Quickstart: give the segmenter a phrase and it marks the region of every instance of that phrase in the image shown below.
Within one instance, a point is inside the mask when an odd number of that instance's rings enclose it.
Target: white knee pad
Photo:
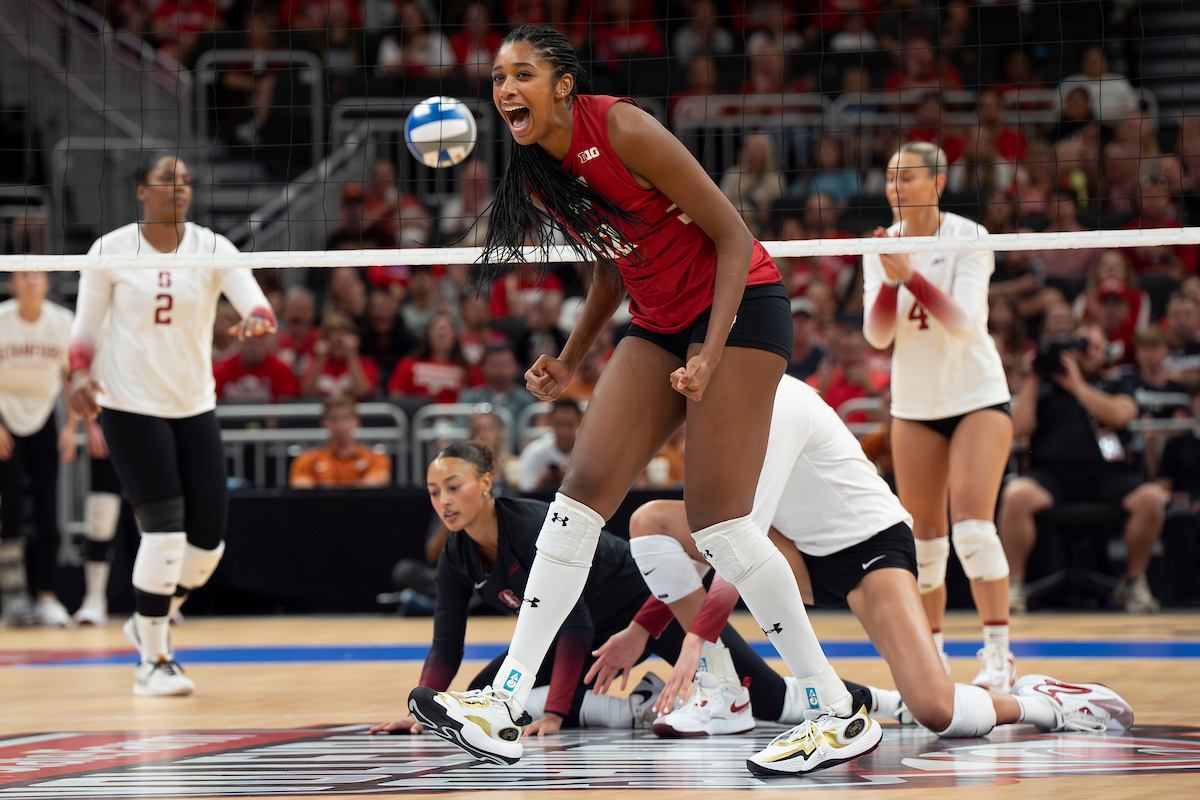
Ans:
[[[183,567],[184,556],[187,545],[186,533],[180,532],[170,533],[143,533],[133,569],[133,587],[151,594],[171,596],[175,593]]]
[[[943,731],[937,732],[939,736],[947,738],[974,738],[987,735],[996,725],[996,712],[991,697],[987,691],[979,687],[963,684],[955,684],[953,716],[949,726]]]
[[[89,541],[98,542],[108,542],[114,539],[121,509],[121,495],[107,492],[90,492],[87,497],[85,505],[86,537]]]
[[[718,523],[693,534],[693,538],[701,554],[723,578],[736,585],[769,560],[778,550],[768,537],[754,522],[750,515]]]
[[[182,569],[178,581],[178,585],[189,591],[197,589],[205,585],[218,565],[225,550],[225,542],[221,541],[215,549],[207,550],[196,547],[189,543],[185,550]]]
[[[538,554],[551,561],[564,564],[590,567],[598,542],[604,520],[594,510],[560,493],[556,493],[555,500],[550,505],[536,544]]]
[[[917,581],[920,593],[925,594],[935,590],[944,584],[950,549],[950,541],[948,537],[929,540],[915,539],[915,543],[918,567]]]
[[[646,584],[656,598],[668,604],[681,599],[701,588],[702,583],[698,567],[707,572],[708,568],[706,564],[699,565],[687,554],[679,541],[668,535],[653,535],[631,538],[630,549]]]
[[[999,580],[1007,577],[1009,573],[1008,563],[998,536],[996,527],[992,522],[983,520],[965,520],[952,525],[952,537],[957,554],[965,573],[970,580],[987,581]]]

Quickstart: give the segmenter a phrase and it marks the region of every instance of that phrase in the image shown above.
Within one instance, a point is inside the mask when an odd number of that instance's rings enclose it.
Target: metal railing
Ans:
[[[278,422],[319,421],[323,413],[323,405],[319,403],[297,403],[293,404],[251,404],[217,405],[216,416],[223,424],[221,433],[231,478],[261,488],[269,485],[286,486],[288,468],[292,459],[305,448],[316,446],[328,440],[328,432],[314,424],[307,427],[278,427]],[[394,485],[407,485],[409,480],[408,463],[408,442],[409,420],[401,409],[387,402],[363,402],[356,405],[356,413],[365,423],[354,432],[357,441],[373,443],[394,460],[393,481]],[[385,418],[391,425],[365,424],[373,418]],[[225,423],[248,423],[247,427],[230,428]]]
[[[479,413],[493,412],[501,420],[504,440],[511,441],[514,421],[508,409],[487,404],[455,403],[451,404],[433,404],[421,407],[413,416],[411,427],[412,476],[414,483],[423,484],[426,466],[433,455],[433,449],[449,443],[466,441],[469,435],[470,418]]]
[[[804,94],[750,95],[712,95],[683,97],[675,107],[671,126],[677,136],[693,153],[710,175],[717,176],[735,162],[742,135],[757,130],[771,134],[781,140],[776,148],[778,168],[787,171],[804,167],[806,146],[794,146],[794,140],[822,127],[830,106],[829,100],[819,93]]]

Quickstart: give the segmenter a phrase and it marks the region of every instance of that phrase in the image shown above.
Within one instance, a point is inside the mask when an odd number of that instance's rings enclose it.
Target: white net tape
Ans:
[[[265,251],[225,254],[53,255],[0,255],[0,271],[83,271],[103,269],[152,269],[307,268],[314,267],[472,264],[481,257],[481,247],[442,247],[436,248],[298,251]],[[773,257],[843,256],[860,254],[989,251],[1000,252],[1057,250],[1091,248],[1141,248],[1200,244],[1200,227],[1087,231],[1064,233],[1022,233],[975,236],[912,237],[884,239],[866,238],[797,240],[762,242]],[[574,262],[582,260],[573,250],[561,246],[552,250],[551,261]],[[538,260],[538,250],[528,247],[526,257],[531,261]]]

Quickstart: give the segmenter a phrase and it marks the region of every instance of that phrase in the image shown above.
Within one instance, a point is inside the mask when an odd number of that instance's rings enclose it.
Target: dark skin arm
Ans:
[[[650,114],[628,103],[620,102],[611,107],[608,117],[609,140],[613,150],[643,188],[655,188],[673,201],[716,244],[717,258],[714,297],[706,339],[700,351],[671,376],[673,388],[691,399],[700,400],[710,377],[719,362],[743,295],[753,252],[753,238],[741,216],[684,145]]]

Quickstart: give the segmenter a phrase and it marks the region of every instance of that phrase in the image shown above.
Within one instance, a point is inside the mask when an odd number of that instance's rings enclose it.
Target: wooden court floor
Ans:
[[[1040,735],[1029,726],[1005,726],[985,739],[943,742],[925,731],[885,724],[885,738],[878,751],[853,763],[798,779],[758,780],[744,770],[744,759],[782,729],[764,725],[750,735],[668,743],[643,732],[581,730],[526,743],[526,755],[515,768],[484,766],[433,737],[368,737],[365,726],[403,715],[404,697],[417,680],[432,621],[377,617],[192,619],[173,632],[180,660],[199,688],[188,698],[137,698],[131,694],[133,656],[116,623],[105,629],[0,630],[0,800],[43,798],[408,797],[450,792],[466,797],[511,798],[589,797],[722,798],[743,794],[826,796],[851,789],[891,798],[930,796],[989,798],[1200,796],[1200,615],[1035,615],[1013,620],[1014,643],[1020,673],[1043,673],[1069,681],[1105,683],[1120,692],[1135,708],[1136,726],[1128,736]],[[891,687],[885,664],[866,650],[862,630],[850,615],[819,613],[812,618],[836,668],[847,679]],[[509,640],[513,619],[476,618],[469,628],[467,657],[454,688],[464,687],[479,667]],[[953,614],[945,631],[955,679],[967,682],[974,676],[978,629],[974,616]],[[734,619],[748,641],[766,640],[750,617]],[[641,667],[667,676],[668,666],[651,660]]]

